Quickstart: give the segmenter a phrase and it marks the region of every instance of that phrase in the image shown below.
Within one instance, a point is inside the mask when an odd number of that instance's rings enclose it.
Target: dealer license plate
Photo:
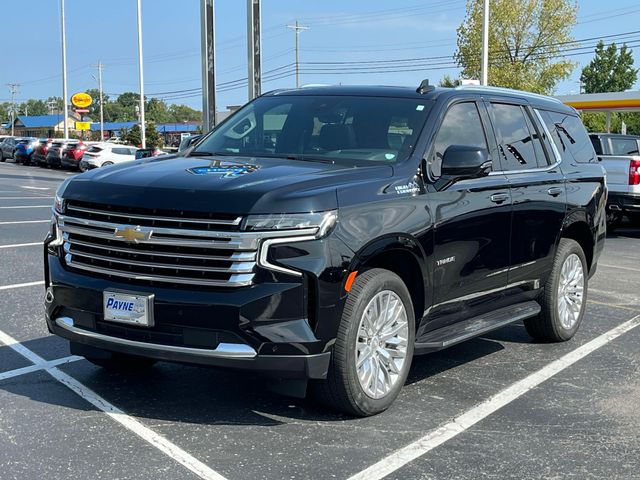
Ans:
[[[154,295],[145,295],[126,292],[105,290],[103,293],[103,308],[105,320],[147,327],[153,326],[153,301]]]

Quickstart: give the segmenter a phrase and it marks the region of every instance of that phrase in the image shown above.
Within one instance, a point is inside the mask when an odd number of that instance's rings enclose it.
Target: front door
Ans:
[[[495,143],[486,141],[494,135],[486,129],[488,123],[483,105],[474,101],[461,101],[450,106],[445,114],[431,150],[427,158],[433,189],[427,197],[434,220],[434,238],[432,262],[433,280],[433,302],[417,336],[428,331],[490,311],[502,297],[506,286],[509,263],[509,242],[511,222],[511,203],[508,180],[504,175],[498,174],[444,184],[439,180],[441,163],[445,150],[452,145],[467,145],[486,149],[492,162],[495,155]]]

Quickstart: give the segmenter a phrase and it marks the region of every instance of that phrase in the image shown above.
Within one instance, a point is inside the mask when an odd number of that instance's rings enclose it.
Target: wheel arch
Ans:
[[[561,234],[561,238],[567,238],[576,241],[581,247],[585,255],[588,270],[590,271],[593,265],[595,242],[594,235],[586,220],[580,220],[576,219],[576,220],[564,226]]]
[[[416,239],[405,234],[390,234],[372,241],[363,247],[354,257],[349,268],[351,272],[374,268],[381,268],[391,271],[401,278],[409,291],[412,301],[416,318],[416,326],[423,315],[430,295],[428,289],[430,277],[424,250]]]

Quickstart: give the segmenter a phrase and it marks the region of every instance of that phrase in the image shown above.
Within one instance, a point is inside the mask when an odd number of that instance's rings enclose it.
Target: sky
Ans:
[[[321,68],[309,64],[301,75],[301,84],[318,83],[418,85],[425,77],[436,83],[445,73],[457,79],[459,72],[448,59],[456,50],[456,29],[465,17],[465,0],[396,0],[392,1],[351,0],[262,0],[263,91],[296,85],[293,73],[295,33],[286,27],[297,20],[310,29],[300,33],[300,62],[336,62]],[[104,63],[103,80],[105,93],[111,95],[138,90],[136,0],[66,0],[68,94],[97,87],[95,63]],[[200,0],[142,0],[145,95],[165,98],[168,103],[182,103],[200,109],[203,103],[197,89],[201,87],[200,46]],[[0,14],[4,47],[0,59],[0,101],[11,100],[7,83],[20,83],[18,101],[62,95],[59,0],[0,0]],[[218,91],[218,110],[247,101],[247,88],[243,81],[247,74],[246,29],[246,0],[216,0],[216,60]],[[611,39],[626,40],[636,47],[636,67],[640,67],[640,6],[636,0],[578,0],[578,23],[572,33],[577,40],[612,35]],[[395,72],[369,64],[344,68],[339,62],[366,62],[413,58],[417,57],[446,57],[427,61],[413,71]],[[579,64],[570,79],[558,85],[557,94],[578,93],[581,68],[592,59],[592,49],[586,48],[569,58]],[[595,45],[595,40],[584,40],[583,46]]]

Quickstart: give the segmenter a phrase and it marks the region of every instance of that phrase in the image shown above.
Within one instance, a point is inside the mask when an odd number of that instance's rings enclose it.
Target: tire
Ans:
[[[608,232],[613,233],[615,229],[619,228],[622,222],[623,215],[619,212],[613,211],[608,209],[606,214],[607,230]]]
[[[103,167],[109,166],[114,164],[114,163],[110,161],[107,161],[105,162],[100,166]]]
[[[6,160],[4,156],[2,151],[0,149],[0,162],[5,162]]]
[[[85,357],[90,363],[110,371],[114,371],[126,373],[133,373],[146,371],[153,367],[157,360],[144,357],[117,353],[113,353],[110,358],[101,358]]]
[[[588,286],[588,272],[586,258],[580,245],[574,240],[563,238],[560,242],[553,263],[552,272],[545,285],[539,301],[542,308],[539,316],[524,320],[525,329],[535,339],[553,342],[567,341],[573,337],[581,324],[586,306]],[[575,267],[578,273],[572,275],[571,265]],[[568,281],[563,280],[567,277],[567,271],[569,276]],[[582,278],[577,278],[580,273]],[[578,289],[582,285],[582,290]]]
[[[311,384],[313,396],[323,404],[334,410],[357,416],[370,416],[386,410],[395,400],[406,380],[413,355],[415,336],[415,317],[411,298],[407,288],[401,279],[393,272],[377,268],[365,271],[356,277],[348,296],[343,312],[332,354],[326,380]],[[387,323],[388,332],[400,327],[401,333],[387,340],[378,339],[379,331],[369,338],[371,344],[377,344],[381,347],[370,355],[365,357],[365,352],[372,352],[366,341],[366,311],[376,317],[376,299],[381,301],[377,305],[385,305],[385,298],[394,302],[392,323]],[[360,377],[359,372],[377,371],[379,375],[372,375],[370,383]],[[355,363],[363,358],[367,358],[360,371]],[[389,361],[394,364],[396,373],[392,375]],[[379,384],[375,377],[390,380]],[[398,357],[398,353],[402,353],[403,346],[405,355],[403,360]],[[401,303],[404,310],[404,318],[399,308]],[[381,350],[387,352],[387,356],[378,354]],[[358,351],[358,343],[364,349]],[[363,387],[362,381],[369,386]],[[383,324],[382,331],[387,330]],[[394,356],[400,364],[395,363]]]

